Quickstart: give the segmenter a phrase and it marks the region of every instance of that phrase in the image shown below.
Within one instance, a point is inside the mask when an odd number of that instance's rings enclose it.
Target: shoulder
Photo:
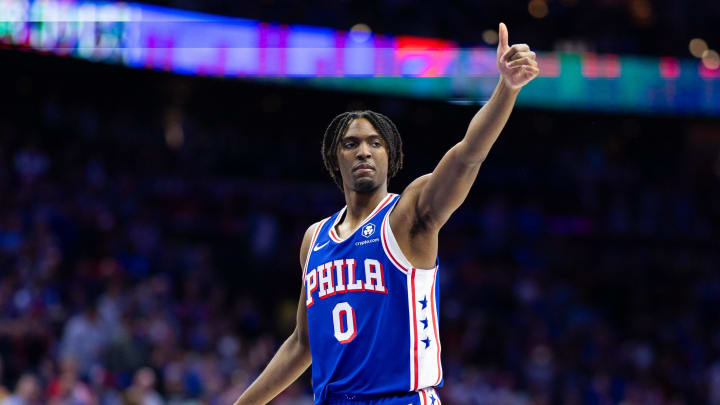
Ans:
[[[427,183],[430,179],[433,173],[427,173],[427,174],[420,176],[410,183],[404,190],[402,195],[408,192],[415,192],[421,190]]]
[[[311,243],[317,229],[323,221],[316,222],[309,226],[305,232],[302,242],[300,250],[300,263],[301,267],[304,267],[307,257],[310,246]]]

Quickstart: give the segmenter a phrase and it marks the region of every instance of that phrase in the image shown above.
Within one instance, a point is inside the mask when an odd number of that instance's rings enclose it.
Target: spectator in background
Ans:
[[[155,373],[150,367],[143,367],[135,373],[132,385],[125,391],[124,398],[124,403],[128,405],[163,405],[164,403],[158,392],[155,390],[156,380]]]
[[[60,346],[60,357],[64,359],[72,359],[76,362],[78,373],[82,376],[87,376],[92,365],[100,360],[101,352],[109,342],[108,332],[113,329],[104,322],[97,309],[97,303],[95,299],[91,297],[91,301],[83,312],[72,317],[65,326],[62,339]]]
[[[27,373],[21,376],[16,385],[15,392],[10,396],[3,400],[0,399],[0,405],[27,405],[40,404],[40,385],[38,379],[35,375]]]
[[[98,403],[95,393],[79,378],[78,373],[77,365],[74,359],[70,357],[67,357],[62,360],[60,373],[55,379],[51,381],[48,387],[48,396],[50,405],[97,405]]]

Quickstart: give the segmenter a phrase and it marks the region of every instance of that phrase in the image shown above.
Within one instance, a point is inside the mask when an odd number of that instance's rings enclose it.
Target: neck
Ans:
[[[362,193],[350,190],[346,190],[344,191],[347,208],[346,209],[344,222],[347,222],[351,224],[356,224],[365,219],[380,202],[383,199],[388,195],[387,184],[383,184],[379,187],[371,192]]]

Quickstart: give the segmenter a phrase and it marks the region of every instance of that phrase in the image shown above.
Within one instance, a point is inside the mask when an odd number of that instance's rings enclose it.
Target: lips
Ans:
[[[362,170],[374,170],[374,167],[370,165],[365,164],[361,164],[355,167],[354,167],[352,171],[354,172]]]

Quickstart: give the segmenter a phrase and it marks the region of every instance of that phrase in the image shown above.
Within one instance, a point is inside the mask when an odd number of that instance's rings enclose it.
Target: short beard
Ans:
[[[367,178],[362,178],[355,181],[353,185],[354,191],[360,193],[368,193],[376,190],[380,185],[371,179]]]

